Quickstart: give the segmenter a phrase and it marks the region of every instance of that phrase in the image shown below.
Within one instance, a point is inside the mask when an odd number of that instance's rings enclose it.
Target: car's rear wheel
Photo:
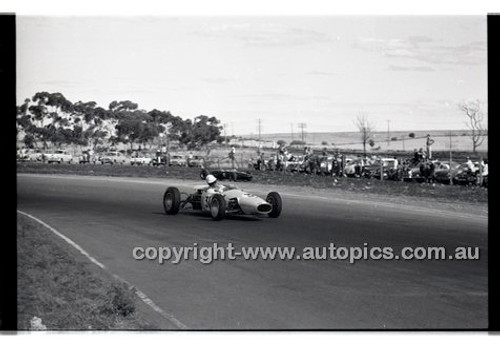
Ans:
[[[165,212],[168,215],[174,215],[178,213],[180,208],[180,191],[175,187],[168,187],[164,194],[163,200],[163,204]]]
[[[280,216],[282,209],[282,200],[280,195],[276,192],[270,192],[267,196],[265,201],[272,205],[272,211],[267,215],[272,218],[276,218]]]
[[[226,204],[225,200],[223,196],[219,194],[214,194],[211,200],[210,207],[210,213],[213,220],[218,221],[222,220],[224,218],[226,209]]]

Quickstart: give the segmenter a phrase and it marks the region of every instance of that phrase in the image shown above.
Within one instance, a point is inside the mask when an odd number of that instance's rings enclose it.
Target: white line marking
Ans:
[[[129,288],[134,290],[136,295],[146,304],[178,328],[181,329],[187,329],[187,326],[182,323],[171,314],[167,313],[151,300],[146,294],[130,283],[124,279],[117,275],[111,272],[105,265],[101,263],[89,254],[85,250],[72,240],[61,233],[46,223],[39,219],[27,213],[17,209],[17,212],[28,217],[33,220],[37,222],[65,241],[77,250],[83,255],[87,258],[93,263],[102,269],[108,272],[116,279],[121,282],[126,284]]]

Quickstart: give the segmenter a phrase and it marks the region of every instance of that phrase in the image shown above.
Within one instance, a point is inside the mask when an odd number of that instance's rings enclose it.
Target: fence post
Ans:
[[[483,169],[483,158],[484,157],[480,156],[479,161],[479,185],[482,185],[483,181],[483,175],[482,177]]]
[[[449,160],[450,162],[449,167],[450,185],[453,185],[453,181],[452,164],[452,134],[450,130],[449,134],[450,142],[450,150]]]

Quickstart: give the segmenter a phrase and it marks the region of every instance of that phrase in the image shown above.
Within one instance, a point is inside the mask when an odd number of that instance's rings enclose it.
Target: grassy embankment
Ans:
[[[32,319],[37,316],[49,330],[68,330],[153,329],[157,327],[139,315],[137,304],[141,302],[127,286],[118,282],[110,275],[84,258],[81,254],[41,225],[22,215],[18,215],[17,239],[18,251],[18,325],[19,330],[28,330]]]

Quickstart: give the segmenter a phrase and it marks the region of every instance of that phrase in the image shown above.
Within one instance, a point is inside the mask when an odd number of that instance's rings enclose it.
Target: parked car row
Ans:
[[[100,164],[119,165],[127,164],[139,166],[151,165],[156,166],[165,165],[181,167],[196,167],[203,168],[205,164],[205,158],[199,155],[193,155],[173,154],[168,158],[166,154],[160,153],[152,154],[135,152],[130,156],[118,151],[111,151],[100,154],[95,154],[88,150],[84,151],[79,155],[74,156],[66,150],[57,150],[49,153],[38,150],[28,151],[18,151],[17,160],[21,162],[33,162],[56,163]]]
[[[487,163],[480,166],[478,162],[459,163],[455,162],[435,160],[423,160],[371,157],[352,157],[338,154],[334,155],[325,154],[299,155],[286,154],[280,159],[279,155],[261,156],[255,159],[251,159],[248,164],[248,168],[263,171],[281,171],[298,172],[310,174],[326,175],[346,177],[359,177],[410,182],[436,182],[445,184],[474,185],[481,185],[487,187],[488,179]]]

